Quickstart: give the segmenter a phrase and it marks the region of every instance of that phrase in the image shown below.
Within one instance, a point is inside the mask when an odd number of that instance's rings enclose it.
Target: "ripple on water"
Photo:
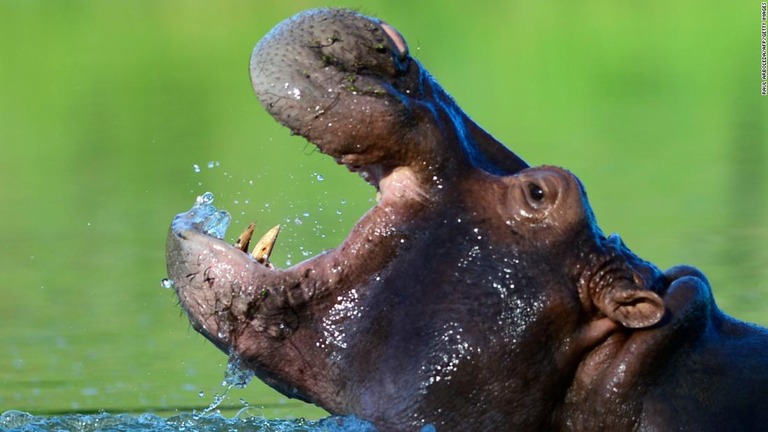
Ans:
[[[50,417],[33,415],[24,411],[5,411],[0,416],[0,430],[9,431],[31,432],[72,430],[84,432],[99,431],[215,431],[235,432],[243,431],[284,432],[344,431],[363,432],[376,431],[371,424],[355,417],[331,417],[324,419],[311,421],[302,419],[288,420],[269,420],[262,417],[234,418],[226,418],[220,415],[196,417],[191,413],[184,413],[171,417],[165,418],[152,414],[110,414],[106,413],[92,414],[68,414]]]

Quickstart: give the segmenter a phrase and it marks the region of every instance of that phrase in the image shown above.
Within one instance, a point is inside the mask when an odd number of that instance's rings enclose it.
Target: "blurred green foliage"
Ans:
[[[255,218],[263,229],[287,221],[274,258],[279,266],[336,245],[371,203],[373,190],[271,120],[252,95],[247,72],[250,49],[274,24],[304,9],[328,4],[315,1],[68,1],[0,0],[0,266],[2,273],[0,312],[0,411],[18,409],[41,413],[85,411],[163,411],[207,406],[219,388],[227,358],[190,329],[171,292],[163,289],[165,232],[173,215],[190,207],[195,196],[209,189],[234,217],[233,232]],[[407,36],[412,52],[479,123],[533,164],[564,165],[582,178],[604,231],[618,232],[639,255],[664,267],[684,262],[701,267],[709,276],[722,309],[740,318],[768,325],[768,98],[760,96],[759,2],[652,2],[390,1],[367,1],[361,10],[385,19]],[[323,412],[286,399],[257,382],[242,391],[233,391],[227,404],[238,407],[240,396],[270,416],[319,416]],[[333,5],[360,6],[360,2],[340,1]]]

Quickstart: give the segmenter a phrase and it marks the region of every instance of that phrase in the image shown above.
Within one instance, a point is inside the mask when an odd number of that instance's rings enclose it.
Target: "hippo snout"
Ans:
[[[281,23],[258,43],[251,57],[250,68],[253,86],[258,98],[271,114],[295,133],[317,143],[321,150],[333,156],[364,153],[366,149],[364,131],[396,129],[408,110],[403,98],[417,90],[418,76],[407,74],[411,61],[405,41],[393,28],[374,18],[364,16],[349,10],[331,9],[315,9],[300,14]]]
[[[322,151],[357,172],[383,171],[390,172],[399,167],[414,169],[426,181],[450,169],[464,169],[469,164],[494,173],[515,173],[528,165],[475,124],[417,61],[410,56],[406,40],[391,25],[353,11],[340,9],[316,9],[301,13],[280,23],[257,44],[250,59],[251,81],[257,96],[268,112],[295,134],[305,137]]]

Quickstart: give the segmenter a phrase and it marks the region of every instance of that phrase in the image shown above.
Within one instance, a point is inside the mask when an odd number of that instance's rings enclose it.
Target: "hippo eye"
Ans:
[[[533,183],[529,183],[528,188],[530,196],[534,201],[539,202],[543,200],[545,195],[544,192],[537,184]]]

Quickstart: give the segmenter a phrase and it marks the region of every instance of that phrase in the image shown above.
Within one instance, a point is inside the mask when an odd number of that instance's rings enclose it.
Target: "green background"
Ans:
[[[263,229],[285,222],[273,261],[280,266],[336,245],[372,202],[374,190],[271,120],[253,96],[248,77],[248,57],[253,46],[273,25],[301,10],[326,4],[314,1],[0,1],[0,357],[0,412],[14,408],[42,415],[96,410],[165,412],[205,407],[219,391],[227,358],[190,328],[171,291],[162,289],[166,229],[174,215],[190,207],[196,195],[210,190],[235,219],[229,237],[254,218]],[[385,19],[407,37],[412,51],[475,120],[533,164],[563,165],[582,177],[603,230],[619,233],[635,252],[665,268],[682,262],[699,266],[710,278],[719,304],[728,314],[768,325],[768,98],[760,96],[760,5],[758,1],[536,2],[498,1],[379,1],[336,2]],[[226,405],[241,408],[240,397],[268,416],[320,416],[322,411],[286,399],[257,382],[231,393]]]

